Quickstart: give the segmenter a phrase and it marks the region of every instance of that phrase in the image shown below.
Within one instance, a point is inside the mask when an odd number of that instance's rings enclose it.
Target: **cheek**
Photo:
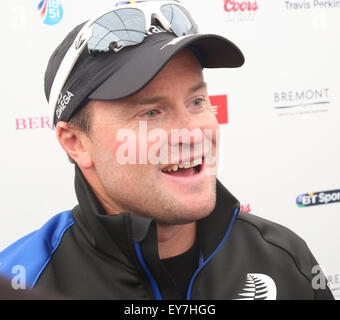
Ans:
[[[169,160],[168,158],[169,148],[169,137],[168,132],[163,129],[159,128],[160,129],[153,129],[148,132],[148,142],[144,141],[144,143],[140,146],[144,146],[144,154],[147,153],[147,159],[149,164],[153,165],[164,164],[168,164]]]
[[[217,151],[219,136],[219,125],[215,115],[213,112],[209,112],[206,116],[204,120],[204,124],[201,127],[202,132],[203,130],[204,136],[204,140],[203,145],[205,153],[207,158],[206,159],[207,163],[214,164],[215,164],[215,156],[217,155]]]
[[[154,164],[159,161],[160,149],[163,149],[162,146],[167,145],[167,136],[163,129],[160,135],[160,130],[144,131],[142,127],[140,130],[124,129],[120,130],[108,139],[106,138],[101,141],[98,149],[102,149],[101,155],[102,157],[106,155],[106,159],[111,161],[115,164],[119,166],[119,170],[132,169],[136,169],[137,165]],[[141,167],[145,170],[144,166]]]
[[[211,113],[210,118],[209,116],[207,128],[209,128],[213,130],[215,132],[219,130],[219,124],[216,117],[214,113]]]
[[[99,132],[91,142],[91,153],[95,163],[95,165],[102,167],[117,166],[117,170],[120,171],[127,169],[132,171],[135,170],[138,164],[144,165],[147,164],[154,164],[153,161],[159,162],[160,150],[164,145],[167,146],[167,136],[165,131],[160,129],[143,132],[143,127],[139,132],[131,129],[122,129],[109,135],[99,134]],[[142,165],[143,170],[146,169]]]
[[[90,148],[92,157],[96,166],[104,165],[108,162],[112,162],[112,163],[116,162],[117,156],[117,150],[118,152],[123,144],[124,146],[124,141],[117,140],[117,134],[114,132],[110,132],[110,134],[102,132],[96,132],[95,136],[91,136],[91,144]]]
[[[218,138],[219,132],[219,125],[216,117],[213,111],[209,110],[205,114],[200,124],[201,131],[202,129],[206,138],[207,136],[211,137],[213,144],[216,144],[216,142]]]

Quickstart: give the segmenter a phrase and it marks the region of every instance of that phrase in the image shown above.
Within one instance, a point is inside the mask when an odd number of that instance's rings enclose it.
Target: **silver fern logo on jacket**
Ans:
[[[248,273],[246,282],[242,290],[242,292],[237,295],[241,297],[235,300],[276,300],[277,292],[275,283],[272,278],[267,275],[259,273]]]

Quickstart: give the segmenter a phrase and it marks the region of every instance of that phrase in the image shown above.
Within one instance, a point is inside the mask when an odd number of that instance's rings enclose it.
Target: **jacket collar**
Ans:
[[[82,230],[87,239],[96,249],[116,258],[117,258],[117,250],[123,254],[125,262],[128,263],[132,259],[137,263],[136,256],[133,245],[135,242],[142,243],[140,242],[152,243],[154,253],[158,258],[156,223],[150,218],[139,217],[125,212],[114,215],[107,215],[103,207],[99,201],[77,165],[75,165],[75,189],[79,204],[73,211],[75,220]],[[217,179],[216,204],[215,208],[211,214],[205,218],[198,221],[197,226],[198,243],[203,254],[204,258],[208,257],[217,247],[226,233],[228,227],[232,220],[235,209],[239,207],[239,202]]]

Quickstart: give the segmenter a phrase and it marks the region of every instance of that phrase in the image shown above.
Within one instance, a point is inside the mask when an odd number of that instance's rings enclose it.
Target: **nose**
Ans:
[[[193,117],[185,111],[177,113],[175,118],[173,122],[173,126],[170,130],[169,137],[171,163],[178,163],[182,161],[188,162],[191,159],[201,158],[203,153],[203,143],[204,139],[202,130]]]
[[[170,128],[169,143],[171,145],[178,144],[182,144],[191,145],[200,143],[201,144],[203,140],[203,131],[192,116],[185,111],[176,114],[172,123],[174,125]]]

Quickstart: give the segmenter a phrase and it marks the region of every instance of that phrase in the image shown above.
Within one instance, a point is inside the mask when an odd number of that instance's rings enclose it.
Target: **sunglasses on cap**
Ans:
[[[129,46],[137,45],[143,42],[146,33],[150,28],[154,20],[158,21],[165,30],[174,33],[177,37],[198,33],[198,27],[187,10],[179,2],[175,1],[152,0],[150,1],[123,1],[117,2],[115,8],[104,12],[89,20],[82,28],[76,37],[73,44],[66,53],[54,79],[49,98],[50,120],[54,125],[55,110],[63,88],[74,66],[86,46],[90,55],[95,55],[98,53],[111,51],[118,52],[123,48]]]

